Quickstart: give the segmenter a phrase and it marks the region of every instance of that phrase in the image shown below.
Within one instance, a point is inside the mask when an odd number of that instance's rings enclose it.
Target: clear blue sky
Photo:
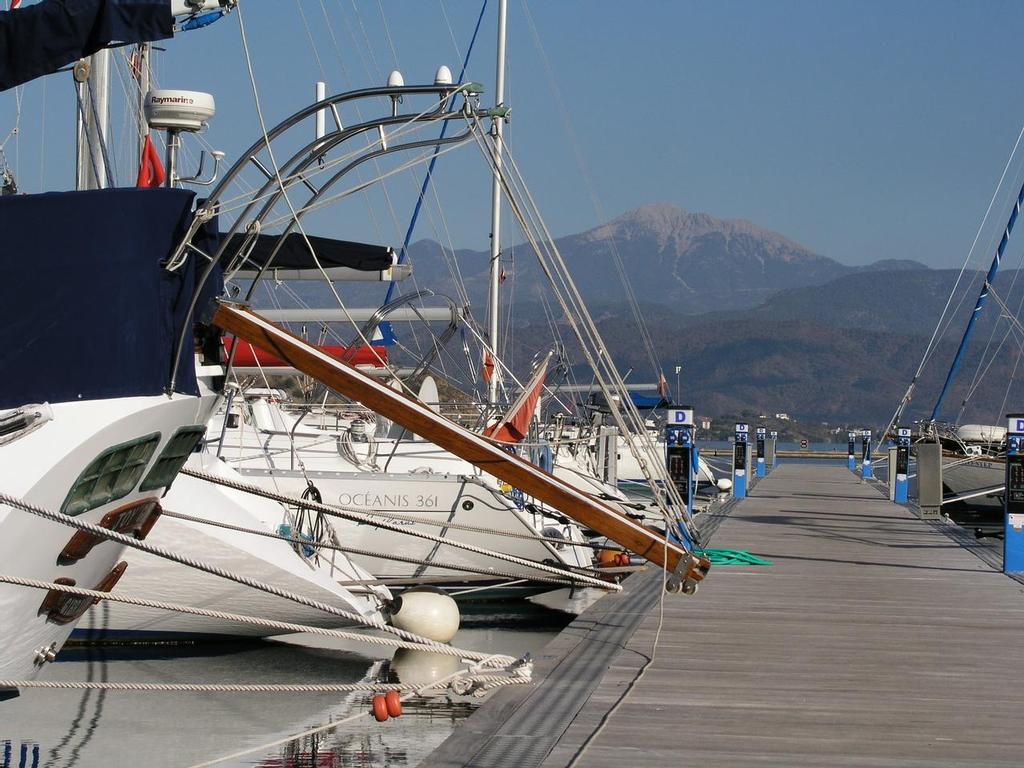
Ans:
[[[602,209],[595,210],[521,1],[509,0],[509,104],[514,108],[509,141],[555,234],[575,233],[647,202],[667,202],[719,216],[749,219],[848,264],[887,258],[913,258],[935,266],[960,265],[1024,117],[1018,77],[1024,2],[984,2],[646,2],[550,0],[529,5]],[[243,0],[264,108],[271,122],[308,101],[314,80],[326,77],[332,91],[381,83],[397,62],[408,83],[430,81],[439,62],[458,68],[455,43],[464,51],[481,4],[476,0],[429,0]],[[162,85],[211,91],[219,105],[208,139],[231,156],[258,136],[235,17],[167,43],[157,70]],[[25,191],[69,188],[73,138],[70,75],[58,75],[25,88],[20,137],[5,148]],[[487,176],[475,147],[439,166],[438,184],[448,228],[456,246],[485,249],[487,240]],[[380,193],[341,208],[325,227],[340,236],[396,242],[406,225],[417,180],[396,178],[388,187],[396,213],[392,218]],[[491,0],[469,76],[493,88],[495,0]],[[14,122],[15,94],[0,94],[0,141]],[[437,238],[443,226],[435,209],[417,235]],[[121,178],[134,175],[122,159]]]

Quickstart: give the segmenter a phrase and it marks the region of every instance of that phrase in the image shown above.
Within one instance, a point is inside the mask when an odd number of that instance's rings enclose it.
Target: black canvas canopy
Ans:
[[[39,3],[0,12],[0,92],[31,80],[54,72],[113,43],[140,43],[170,38],[173,34],[173,21],[169,0],[45,0]]]
[[[389,247],[345,241],[310,235],[309,239],[321,267],[328,269],[341,267],[370,272],[388,269],[393,265],[393,251]],[[289,234],[273,260],[272,268],[295,270],[316,269],[317,265],[310,253],[301,233],[295,232]],[[257,270],[266,264],[279,240],[280,235],[259,234],[243,270],[247,272]],[[232,235],[225,253],[224,266],[238,253],[246,236],[242,234]]]

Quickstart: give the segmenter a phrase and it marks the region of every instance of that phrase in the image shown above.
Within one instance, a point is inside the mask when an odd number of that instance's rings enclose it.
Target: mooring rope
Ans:
[[[385,693],[393,690],[402,693],[417,693],[421,687],[397,683],[311,684],[249,684],[215,683],[211,684],[73,681],[9,680],[0,679],[0,689],[13,688],[55,690],[96,690],[132,692],[247,693]],[[457,679],[473,686],[473,691],[504,685],[526,684],[530,682],[530,678],[498,675],[473,675],[468,672]]]
[[[504,665],[516,661],[512,657],[481,653],[457,648],[425,638],[418,640],[402,640],[337,629],[331,629],[297,623],[280,621],[160,601],[155,601],[120,593],[106,592],[4,574],[0,574],[0,583],[53,591],[155,609],[171,611],[275,629],[285,633],[298,632],[362,642],[374,645],[412,650],[427,650],[438,654],[469,659],[480,662],[491,658]],[[421,637],[410,633],[403,633],[415,638]]]
[[[340,617],[361,625],[419,643],[441,645],[426,638],[396,628],[374,619],[333,606],[227,570],[177,553],[171,550],[146,543],[135,538],[67,515],[30,504],[16,497],[0,493],[0,503],[22,510],[43,518],[120,543],[124,545],[249,587],[270,594]]]

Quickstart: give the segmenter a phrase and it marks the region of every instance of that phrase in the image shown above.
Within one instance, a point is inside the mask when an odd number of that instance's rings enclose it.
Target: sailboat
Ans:
[[[79,619],[96,600],[62,591],[62,586],[111,591],[126,571],[121,545],[81,526],[88,524],[142,540],[160,520],[160,498],[203,435],[218,394],[196,375],[191,346],[176,356],[176,340],[195,278],[192,260],[177,274],[168,274],[162,265],[191,225],[194,193],[184,190],[105,189],[0,197],[0,226],[4,239],[4,280],[0,285],[0,303],[6,314],[0,335],[0,513],[0,559],[4,563],[0,593],[0,678],[20,680],[34,678],[56,655]],[[139,42],[170,37],[174,22],[169,5],[121,0],[116,2],[82,1],[69,21],[61,4],[48,2],[0,14],[0,36],[9,51],[0,68],[0,88],[7,88],[54,71],[113,42]],[[168,385],[172,367],[180,371],[173,385]],[[16,695],[16,689],[6,689],[0,697]]]

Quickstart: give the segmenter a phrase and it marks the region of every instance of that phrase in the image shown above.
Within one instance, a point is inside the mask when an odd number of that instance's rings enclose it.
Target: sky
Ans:
[[[509,0],[508,65],[509,144],[554,235],[577,233],[646,203],[663,202],[725,218],[745,218],[846,264],[862,264],[880,259],[911,258],[936,267],[960,266],[970,247],[1024,120],[1018,80],[1024,2],[821,2],[554,0]],[[325,79],[331,92],[383,84],[390,70],[400,68],[408,84],[429,82],[441,62],[457,73],[483,0],[241,0],[263,112],[271,124],[311,101],[314,80]],[[260,135],[236,15],[164,43],[155,71],[161,86],[210,91],[219,109],[205,138],[230,160]],[[58,74],[0,96],[0,142],[16,123],[20,97],[19,132],[3,145],[23,192],[66,189],[72,185],[74,107],[70,74]],[[437,193],[416,233],[461,247],[487,249],[489,174],[475,145],[442,157],[436,172]],[[399,245],[408,223],[423,169],[417,168],[317,219],[318,233]],[[489,0],[468,75],[486,86],[485,105],[493,102],[496,0]],[[1016,158],[977,249],[976,265],[987,263],[1024,172]],[[133,182],[125,122],[113,119],[119,181]],[[518,241],[513,229],[502,240]]]

